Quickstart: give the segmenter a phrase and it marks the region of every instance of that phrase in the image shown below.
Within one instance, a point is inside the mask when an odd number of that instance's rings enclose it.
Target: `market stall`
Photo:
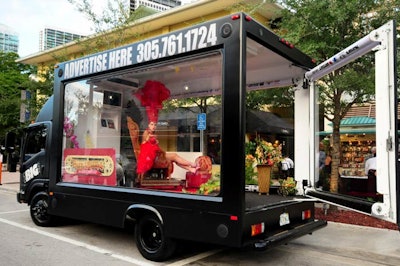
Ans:
[[[377,182],[374,180],[369,180],[369,179],[365,170],[365,162],[373,156],[371,149],[376,146],[375,133],[375,118],[362,116],[357,116],[344,119],[341,122],[340,134],[341,146],[341,155],[339,167],[338,169],[340,178],[339,183],[339,192],[345,194],[364,197],[376,197],[376,188],[373,192],[370,187],[376,187],[376,185],[371,185],[370,182]],[[331,132],[327,131],[323,133],[330,137]]]

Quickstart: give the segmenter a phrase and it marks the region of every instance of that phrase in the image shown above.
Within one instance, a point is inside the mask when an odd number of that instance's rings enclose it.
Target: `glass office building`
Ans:
[[[13,52],[18,53],[19,41],[18,33],[17,33],[10,27],[4,24],[0,24],[0,51],[9,52]]]
[[[144,6],[153,9],[157,11],[163,11],[189,3],[199,1],[197,0],[130,0],[130,8],[131,12],[135,11],[139,6]]]
[[[50,49],[55,47],[75,40],[86,36],[55,29],[45,28],[44,30],[40,31],[39,44],[39,50],[42,51]]]

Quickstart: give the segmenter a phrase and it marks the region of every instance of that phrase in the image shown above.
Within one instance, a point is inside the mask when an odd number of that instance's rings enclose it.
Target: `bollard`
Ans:
[[[0,185],[2,185],[2,162],[0,162]]]
[[[3,164],[2,166],[3,160],[3,155],[4,154],[0,153],[0,185],[2,185],[2,178]],[[2,149],[3,151],[3,146]]]

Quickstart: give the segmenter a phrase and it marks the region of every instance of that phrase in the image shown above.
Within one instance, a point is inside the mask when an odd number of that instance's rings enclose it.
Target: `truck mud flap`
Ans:
[[[268,237],[253,244],[256,250],[265,250],[274,246],[279,246],[277,245],[285,244],[291,240],[298,238],[304,235],[312,233],[314,231],[324,227],[327,225],[327,221],[321,220],[310,222],[309,223],[300,225],[289,230]]]
[[[19,191],[17,194],[17,202],[20,203],[25,203],[25,195],[20,193]]]

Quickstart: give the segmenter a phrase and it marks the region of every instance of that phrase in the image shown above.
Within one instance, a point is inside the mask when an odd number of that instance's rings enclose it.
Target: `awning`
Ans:
[[[341,120],[340,127],[340,134],[374,134],[376,131],[374,127],[376,122],[375,118],[363,116],[354,116],[356,117],[351,117]],[[329,131],[324,131],[318,132],[318,135],[328,135],[332,134],[332,130],[327,130]],[[332,123],[328,124],[332,126]]]
[[[358,134],[356,135],[365,134],[375,134],[376,130],[374,129],[341,129],[340,132],[340,134]],[[321,131],[317,133],[319,134],[317,135],[323,135],[321,136],[330,135],[332,134],[332,131]]]
[[[294,135],[294,127],[290,124],[276,115],[270,112],[267,112],[255,110],[248,110],[246,116],[246,123],[247,133],[253,133],[257,132],[262,133],[276,134],[287,135]]]
[[[246,117],[246,133],[262,133],[267,134],[290,135],[294,135],[294,127],[283,119],[274,114],[270,112],[266,112],[257,110],[247,110]],[[222,110],[218,109],[213,112],[207,114],[207,122],[210,126],[217,125],[221,125],[221,111]]]

